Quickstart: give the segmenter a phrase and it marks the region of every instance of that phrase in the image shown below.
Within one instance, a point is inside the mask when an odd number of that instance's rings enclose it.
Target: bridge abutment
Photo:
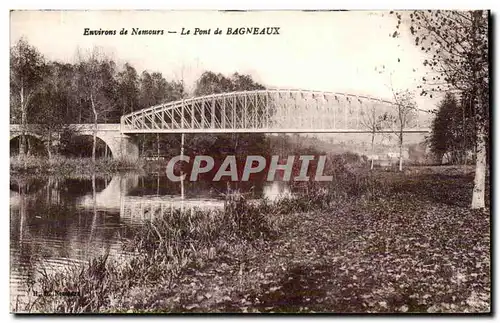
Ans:
[[[129,161],[137,161],[139,157],[139,150],[138,146],[135,141],[131,136],[121,134],[118,132],[114,132],[106,131],[108,132],[97,133],[97,137],[101,139],[107,144],[110,149],[114,159],[117,159]]]
[[[126,135],[119,135],[117,138],[119,139],[120,143],[119,155],[118,158],[123,160],[132,161],[137,161],[139,157],[139,148],[137,144],[134,139],[130,136]]]

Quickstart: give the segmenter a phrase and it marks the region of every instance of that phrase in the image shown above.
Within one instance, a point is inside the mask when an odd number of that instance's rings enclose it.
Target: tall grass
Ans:
[[[60,175],[81,174],[103,173],[114,172],[122,170],[134,170],[141,169],[144,163],[142,160],[133,162],[126,160],[120,160],[108,158],[98,158],[94,164],[91,158],[71,158],[60,156],[55,156],[51,159],[32,156],[17,156],[10,158],[10,167],[11,173],[24,173],[36,175],[39,174],[47,174],[56,173]]]
[[[122,259],[103,256],[93,259],[83,266],[75,265],[62,272],[52,273],[41,272],[41,277],[30,288],[37,296],[19,310],[30,312],[61,312],[68,313],[95,312],[117,310],[125,305],[129,299],[128,294],[132,288],[162,284],[167,288],[177,279],[184,269],[191,267],[201,267],[207,262],[221,255],[229,248],[235,248],[262,239],[272,239],[277,236],[282,217],[276,212],[276,208],[266,204],[258,205],[252,204],[243,198],[232,198],[227,201],[225,210],[191,210],[183,212],[179,210],[169,211],[139,227],[127,228],[132,231],[134,238],[124,243],[131,256]],[[58,292],[74,292],[76,296],[58,296]]]

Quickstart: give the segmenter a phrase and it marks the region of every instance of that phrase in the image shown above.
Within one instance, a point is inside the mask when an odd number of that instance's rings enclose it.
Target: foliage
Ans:
[[[49,150],[58,150],[54,145],[55,131],[67,128],[67,124],[95,123],[119,123],[121,115],[154,105],[180,99],[185,95],[184,84],[178,81],[167,82],[161,73],[144,71],[140,78],[134,67],[127,63],[121,68],[117,66],[113,59],[104,55],[98,47],[87,53],[78,53],[75,64],[48,61],[31,45],[22,38],[11,49],[11,94],[11,123],[37,124],[39,129],[30,129],[43,134],[43,140]],[[155,139],[143,138],[146,145],[153,145]],[[21,144],[25,146],[24,139]]]
[[[403,13],[396,12],[397,24],[396,29],[403,23],[407,25],[416,45],[428,56],[423,62],[424,66],[429,67],[431,71],[427,77],[423,77],[422,96],[435,91],[457,91],[462,102],[467,102],[469,108],[472,113],[475,132],[476,171],[471,208],[485,208],[485,176],[487,165],[487,151],[489,132],[489,45],[488,41],[489,21],[489,11],[427,10],[429,11],[414,11]],[[396,30],[391,36],[396,38],[400,33]]]
[[[422,79],[426,86],[421,86],[423,95],[436,91],[459,90],[463,94],[470,94],[479,85],[483,95],[488,95],[489,70],[488,55],[488,21],[489,15],[488,11],[429,10],[418,10],[407,13],[394,13],[398,20],[397,27],[398,31],[402,23],[407,25],[415,43],[428,57],[422,63],[431,69],[433,73]],[[400,33],[396,31],[392,37],[397,37]]]
[[[35,47],[31,45],[24,39],[20,39],[10,50],[10,84],[11,106],[11,121],[21,123],[21,109],[25,108],[20,106],[23,95],[26,108],[30,107],[30,101],[33,96],[42,82],[46,69],[45,60],[43,56]]]
[[[66,126],[71,123],[118,123],[121,115],[151,106],[181,99],[186,96],[183,81],[167,81],[160,72],[144,71],[139,75],[134,67],[127,62],[120,69],[112,58],[104,56],[98,47],[87,53],[78,53],[78,62],[74,64],[66,64],[58,62],[50,62],[46,63],[42,55],[23,39],[11,49],[11,123],[21,122],[20,95],[20,86],[24,86],[24,104],[27,123],[37,123],[39,129],[31,129],[45,134],[42,139],[49,151],[67,151],[68,147],[54,147],[55,131],[74,133]],[[209,148],[218,151],[227,146],[232,146],[235,151],[242,154],[264,148],[266,141],[263,135],[202,135],[189,136],[186,145],[192,147],[193,152]],[[250,76],[234,73],[230,78],[211,72],[205,72],[198,81],[195,91],[197,95],[243,90],[264,89],[262,85],[254,82]],[[179,136],[171,135],[145,135],[138,136],[141,156],[166,156],[178,154],[173,148],[178,146]],[[75,155],[79,150],[73,149],[70,154]],[[27,108],[37,106],[28,113]],[[64,137],[62,143],[72,139]]]
[[[140,87],[139,89],[140,83],[138,73],[134,67],[128,63],[125,63],[122,70],[118,72],[116,76],[117,82],[117,103],[120,108],[121,106],[121,111],[119,111],[119,116],[135,111],[139,105]]]
[[[250,75],[243,75],[235,73],[229,78],[219,73],[215,74],[214,72],[206,71],[200,77],[196,83],[196,87],[194,92],[195,96],[199,96],[211,94],[223,93],[237,91],[264,90],[264,86],[254,81]]]
[[[60,291],[70,291],[76,294],[72,297],[61,297],[41,296],[26,306],[31,311],[45,311],[50,308],[54,312],[93,312],[105,310],[114,305],[116,301],[126,301],[127,293],[134,287],[175,281],[183,271],[190,267],[199,267],[216,256],[224,248],[234,245],[244,245],[258,239],[269,239],[276,235],[277,223],[271,212],[262,213],[262,207],[249,204],[240,198],[228,200],[225,210],[205,211],[196,210],[181,212],[180,210],[168,211],[154,218],[144,226],[140,228],[133,227],[128,229],[135,231],[134,240],[129,241],[127,248],[133,255],[123,262],[108,258],[108,254],[91,260],[83,266],[74,266],[65,271],[50,275],[45,273],[31,288],[38,292],[43,291],[50,295]]]
[[[456,99],[452,93],[447,93],[443,100],[439,103],[437,113],[432,125],[432,133],[430,138],[431,148],[432,152],[437,156],[438,161],[441,161],[443,156],[448,153],[451,155],[450,162],[455,164],[466,162],[467,156],[467,152],[473,150],[473,147],[475,135],[471,120],[472,116],[467,113],[464,108]]]
[[[106,57],[98,47],[87,53],[78,53],[76,64],[66,64],[58,62],[46,62],[40,53],[23,39],[11,49],[12,68],[11,73],[11,123],[20,122],[23,110],[26,119],[23,123],[33,123],[38,125],[38,129],[31,129],[44,134],[42,139],[48,150],[50,158],[52,150],[63,152],[69,147],[58,147],[55,140],[56,132],[75,132],[66,126],[71,123],[119,123],[121,115],[152,106],[178,100],[186,96],[183,80],[168,82],[160,72],[144,71],[139,75],[134,67],[127,62],[120,69],[111,57]],[[214,151],[224,151],[226,146],[238,154],[257,151],[261,148],[267,152],[267,142],[264,135],[241,134],[237,135],[189,135],[186,144],[193,152],[206,151],[208,147]],[[265,89],[262,85],[254,81],[251,76],[235,73],[229,77],[206,71],[196,83],[195,95],[202,95],[216,93],[260,89]],[[164,157],[179,153],[172,148],[178,146],[179,136],[162,134],[145,134],[138,136],[141,156],[159,156]],[[79,150],[73,149],[69,154],[77,155]],[[27,109],[32,106],[37,108],[28,113]],[[62,138],[62,143],[68,142],[71,138]],[[24,95],[22,109],[20,94]],[[24,92],[19,92],[22,84]]]
[[[32,98],[39,89],[44,77],[46,70],[45,60],[41,53],[34,47],[29,44],[25,39],[21,39],[10,49],[10,94],[11,98],[10,102],[11,118],[11,122],[15,121],[21,124],[22,128],[20,151],[21,155],[25,153],[26,137],[26,126],[28,121],[29,109],[32,105]]]

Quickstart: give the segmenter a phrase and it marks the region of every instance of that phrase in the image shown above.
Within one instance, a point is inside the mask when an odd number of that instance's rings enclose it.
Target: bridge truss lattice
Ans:
[[[366,124],[370,117],[397,113],[396,106],[392,102],[364,96],[340,93],[298,90],[257,90],[216,94],[181,100],[158,105],[122,116],[120,129],[122,133],[368,133],[372,131]],[[424,133],[429,131],[429,125],[421,111],[415,111],[415,117],[404,126],[404,132]],[[394,127],[384,126],[377,129],[377,133],[394,132]]]

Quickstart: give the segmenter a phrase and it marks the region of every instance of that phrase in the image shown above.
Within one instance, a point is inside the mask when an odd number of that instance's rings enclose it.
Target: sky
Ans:
[[[391,88],[415,90],[425,72],[422,63],[424,57],[405,31],[397,38],[390,37],[396,26],[395,18],[386,11],[312,12],[294,11],[227,12],[217,11],[15,11],[11,12],[10,37],[11,45],[23,36],[51,61],[75,62],[77,50],[85,52],[97,46],[120,65],[128,61],[139,73],[145,70],[161,72],[167,80],[182,80],[191,88],[198,77],[207,70],[228,75],[234,73],[249,74],[257,81],[270,88],[286,88],[341,92],[391,99],[393,95]],[[241,27],[279,27],[279,35],[227,35],[227,29]],[[417,91],[417,103],[420,109],[434,109],[436,102],[419,96]],[[85,27],[91,30],[116,30],[116,35],[84,36]],[[131,35],[132,27],[144,30],[163,30],[165,35]],[[210,35],[192,35],[195,28],[210,30]],[[122,28],[128,29],[129,35],[118,35]],[[190,35],[181,35],[182,28],[192,31]],[[215,28],[223,30],[221,35],[214,35]]]

